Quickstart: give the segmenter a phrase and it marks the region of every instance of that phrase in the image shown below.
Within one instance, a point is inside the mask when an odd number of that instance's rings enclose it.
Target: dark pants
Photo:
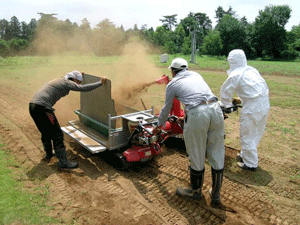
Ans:
[[[52,145],[54,149],[55,150],[60,150],[65,148],[64,141],[64,136],[60,126],[56,117],[53,111],[45,108],[46,107],[42,106],[32,103],[30,103],[29,106],[29,110],[30,114],[34,121],[37,127],[41,133],[41,139],[44,146],[44,150],[47,152],[52,151]]]

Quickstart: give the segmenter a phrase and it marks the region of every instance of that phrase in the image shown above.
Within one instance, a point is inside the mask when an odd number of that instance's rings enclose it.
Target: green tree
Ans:
[[[155,32],[152,26],[151,28],[147,29],[148,28],[142,29],[141,30],[141,39],[145,40],[150,43],[153,44],[154,44],[154,34]]]
[[[7,20],[3,19],[1,20],[0,21],[0,38],[4,40],[9,40],[9,35],[8,37],[10,27],[9,26],[9,22]]]
[[[0,39],[0,56],[2,57],[6,57],[9,53],[9,46],[7,41]]]
[[[201,32],[204,35],[202,36],[206,36],[209,32],[211,29],[212,31],[212,22],[209,18],[205,13],[195,13],[194,15],[196,19],[198,28]]]
[[[230,8],[226,11],[222,8],[224,7],[218,6],[217,10],[215,11],[216,15],[215,17],[217,20],[217,25],[220,22],[225,15],[229,15],[233,17],[236,17],[236,12],[234,11],[233,10],[231,6],[228,7]]]
[[[245,25],[245,21],[240,21],[237,19],[229,15],[225,15],[220,21],[218,25],[217,29],[220,33],[220,37],[222,41],[223,48],[222,49],[222,55],[228,55],[229,52],[234,49],[243,49],[247,55],[249,54],[250,50],[249,51],[250,46],[249,46],[247,33]]]
[[[185,35],[186,37],[191,35],[191,31],[192,32],[197,29],[198,25],[197,21],[194,15],[195,14],[190,12],[187,17],[186,17],[180,21],[179,26],[180,24],[183,28],[185,32]]]
[[[162,52],[170,54],[174,54],[175,52],[175,45],[174,41],[170,40],[167,40],[162,48]]]
[[[39,30],[53,28],[53,27],[57,21],[58,19],[55,17],[54,16],[58,15],[54,13],[48,14],[43,13],[39,12],[38,14],[42,17],[37,21],[37,29]]]
[[[13,55],[16,55],[27,48],[29,44],[29,42],[27,40],[23,39],[11,39],[9,42],[10,53]]]
[[[154,44],[158,46],[164,46],[166,39],[166,28],[162,26],[158,26],[155,31],[152,38]]]
[[[180,53],[182,50],[183,42],[184,44],[185,33],[184,29],[182,25],[178,25],[180,26],[177,26],[174,32],[174,42],[175,46],[174,53]]]
[[[21,24],[21,35],[20,35],[22,39],[28,39],[29,37],[29,28],[26,22],[22,21]]]
[[[297,26],[293,26],[290,32],[287,32],[287,44],[288,48],[280,54],[283,58],[291,60],[299,57],[300,55],[300,24]]]
[[[195,14],[190,12],[187,17],[186,17],[182,20],[181,20],[180,24],[183,28],[185,32],[185,37],[189,37],[192,38],[192,33],[196,31],[196,49],[199,49],[202,43],[204,38],[212,28],[212,23],[208,16],[204,13],[195,13]]]
[[[220,32],[216,30],[212,31],[204,38],[203,46],[202,44],[201,48],[201,51],[203,54],[217,56],[217,55],[221,55],[222,49],[223,47],[220,36]]]
[[[281,58],[288,60],[292,60],[297,58],[299,57],[300,45],[300,40],[296,41],[295,43],[291,44],[288,45],[287,49],[286,49],[282,52],[281,53]]]
[[[277,6],[269,5],[271,6],[266,6],[264,10],[260,10],[258,15],[255,19],[254,25],[253,46],[256,50],[259,57],[265,57],[280,58],[282,52],[288,48],[286,44],[287,40],[287,35],[286,31],[284,27],[290,18],[291,16],[291,8],[287,5]]]
[[[300,24],[297,26],[293,26],[290,32],[287,32],[287,39],[289,44],[291,44],[295,42],[300,39]]]
[[[28,33],[29,31],[28,36],[29,39],[31,42],[36,32],[37,27],[37,23],[36,19],[33,18],[33,20],[32,18],[28,25]]]
[[[292,26],[291,32],[293,32],[296,36],[297,39],[300,39],[300,22],[299,25],[295,26]]]
[[[298,51],[298,58],[300,56],[300,52],[299,54],[300,50],[300,39],[297,39],[292,45],[293,48],[297,51]]]
[[[16,16],[14,16],[11,18],[10,25],[10,38],[20,38],[22,33],[21,30],[21,24]]]
[[[185,37],[184,40],[184,42],[182,46],[182,52],[184,55],[188,55],[191,54],[191,38],[189,37]]]
[[[166,28],[168,30],[172,30],[172,27],[176,27],[177,25],[177,18],[176,20],[177,14],[172,15],[162,16],[165,18],[163,19],[159,19],[163,24],[162,26]]]

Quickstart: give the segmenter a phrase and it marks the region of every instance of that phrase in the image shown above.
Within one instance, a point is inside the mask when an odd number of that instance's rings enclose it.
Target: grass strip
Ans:
[[[45,215],[50,209],[50,207],[46,205],[47,197],[47,190],[45,189],[41,191],[40,185],[37,192],[37,189],[28,191],[24,190],[24,180],[18,178],[21,171],[13,157],[7,154],[3,149],[3,144],[0,144],[0,212],[0,224],[50,224],[55,223],[55,219]]]

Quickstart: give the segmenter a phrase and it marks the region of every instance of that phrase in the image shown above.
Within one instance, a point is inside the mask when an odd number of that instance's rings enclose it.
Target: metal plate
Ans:
[[[108,126],[108,113],[112,116],[116,116],[117,115],[114,104],[114,101],[111,97],[111,82],[108,78],[105,83],[100,87],[88,92],[81,92],[80,95],[81,113],[92,118],[93,119],[102,123]],[[83,84],[93,83],[98,81],[102,78],[88,74],[84,74],[83,79]],[[114,120],[111,125],[114,129],[116,126]]]
[[[63,132],[70,136],[70,137],[76,141],[85,148],[93,154],[105,151],[107,148],[98,142],[97,142],[93,139],[82,132],[78,130],[72,126],[67,126],[61,128]]]
[[[134,113],[136,114],[125,115],[122,117],[132,122],[146,121],[154,118],[154,116],[149,114],[141,113]]]

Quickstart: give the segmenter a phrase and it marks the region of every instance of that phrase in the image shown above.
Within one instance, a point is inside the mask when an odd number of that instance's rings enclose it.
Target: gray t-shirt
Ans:
[[[60,78],[53,80],[44,85],[33,97],[30,103],[32,103],[46,107],[48,109],[52,110],[53,105],[61,98],[67,95],[68,95],[70,90],[75,91],[85,92],[90,91],[102,85],[102,84],[101,80],[97,82],[89,84],[81,85],[74,82],[70,80],[63,78]]]
[[[158,118],[158,125],[161,125],[165,123],[172,107],[174,96],[184,105],[186,111],[199,105],[203,101],[208,101],[217,100],[216,96],[214,95],[209,87],[200,74],[192,71],[184,70],[178,73],[177,73],[175,77],[168,84],[166,88],[166,96],[165,103],[162,109]]]

